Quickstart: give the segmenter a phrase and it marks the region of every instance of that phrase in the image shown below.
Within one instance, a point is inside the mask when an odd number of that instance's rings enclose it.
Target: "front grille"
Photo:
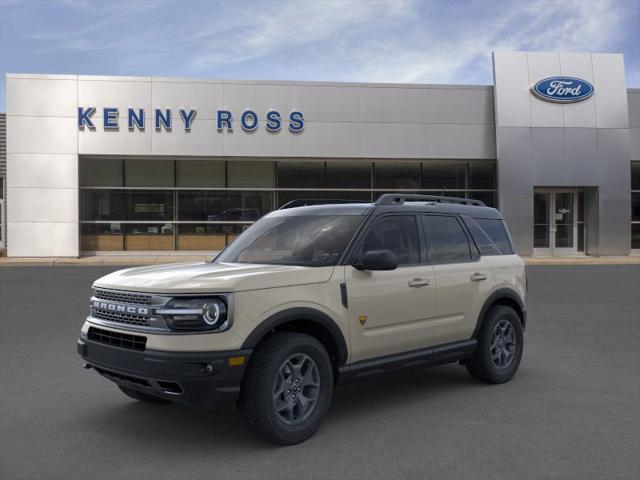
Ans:
[[[89,327],[87,338],[92,341],[112,346],[140,351],[144,351],[146,347],[146,337],[142,336],[126,334],[92,327]]]
[[[150,326],[149,317],[140,315],[121,313],[113,312],[105,310],[99,310],[94,308],[92,315],[94,318],[116,322],[121,323],[133,325],[144,326]]]
[[[94,297],[99,299],[123,303],[141,305],[151,305],[151,295],[138,293],[99,289],[95,289]]]
[[[94,366],[93,368],[99,373],[104,376],[115,381],[122,380],[131,383],[148,387],[152,386],[147,380],[107,370]]]

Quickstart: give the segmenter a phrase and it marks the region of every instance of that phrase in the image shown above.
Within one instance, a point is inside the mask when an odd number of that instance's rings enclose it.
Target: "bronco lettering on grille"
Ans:
[[[126,305],[116,304],[102,301],[94,300],[92,303],[92,305],[95,309],[127,314],[140,315],[146,316],[149,315],[149,308],[145,307],[141,307]]]

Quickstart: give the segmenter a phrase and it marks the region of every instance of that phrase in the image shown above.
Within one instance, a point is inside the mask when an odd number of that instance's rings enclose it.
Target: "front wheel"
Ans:
[[[523,351],[523,337],[521,321],[515,310],[507,306],[497,305],[488,310],[477,338],[478,342],[477,349],[473,356],[466,366],[468,371],[474,378],[487,383],[498,384],[507,382],[512,379],[519,367]]]
[[[252,431],[261,438],[283,445],[288,445],[300,443],[312,436],[320,426],[329,408],[333,390],[333,372],[331,360],[322,344],[312,336],[294,332],[276,332],[263,341],[258,347],[252,357],[244,378],[239,403],[241,416]]]

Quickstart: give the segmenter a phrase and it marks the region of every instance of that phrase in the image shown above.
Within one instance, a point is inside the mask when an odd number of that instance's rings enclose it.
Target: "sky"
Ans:
[[[421,83],[492,84],[491,52],[497,50],[615,52],[624,53],[628,87],[640,87],[640,0],[335,0],[228,1],[198,0],[0,0],[0,112],[5,108],[4,73],[41,73],[188,77],[203,78]]]

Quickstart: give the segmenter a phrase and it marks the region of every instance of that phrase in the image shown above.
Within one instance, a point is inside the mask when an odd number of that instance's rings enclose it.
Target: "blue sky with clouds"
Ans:
[[[491,50],[572,51],[620,52],[624,54],[628,86],[640,87],[640,0],[518,0],[510,1],[474,0],[308,0],[304,1],[122,0],[0,0],[0,72],[2,76],[0,111],[4,111],[4,74],[8,72],[200,77],[213,78],[315,80],[429,83],[492,84]]]

